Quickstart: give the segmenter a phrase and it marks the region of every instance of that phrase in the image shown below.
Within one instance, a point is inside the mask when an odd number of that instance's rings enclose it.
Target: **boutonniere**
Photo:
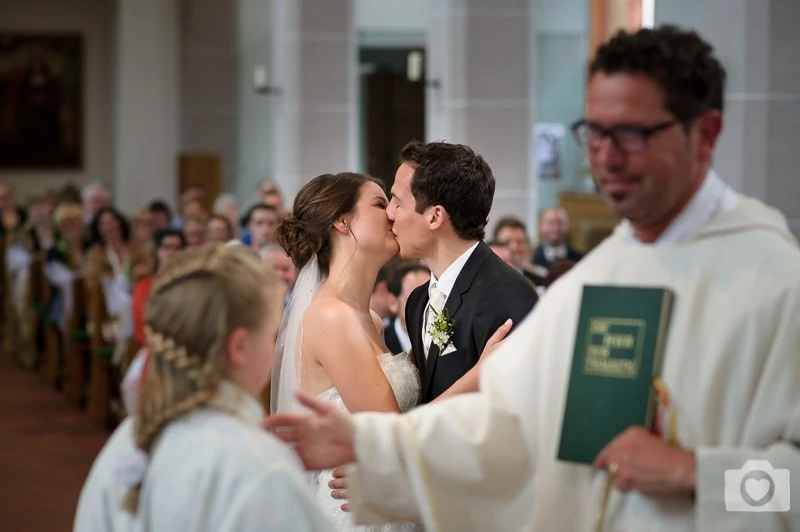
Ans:
[[[450,343],[454,330],[455,322],[450,316],[446,308],[439,312],[431,306],[432,313],[435,317],[433,321],[429,324],[428,333],[431,337],[432,341],[439,349],[440,357],[445,349]]]

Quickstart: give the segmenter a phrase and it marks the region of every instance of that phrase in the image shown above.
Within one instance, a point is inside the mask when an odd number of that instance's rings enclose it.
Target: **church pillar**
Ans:
[[[353,0],[273,0],[271,18],[273,39],[271,69],[268,76],[271,86],[279,91],[271,100],[273,152],[273,175],[287,199],[288,207],[301,186],[318,174],[357,170],[358,125],[357,88],[357,44],[353,12]]]
[[[116,61],[115,154],[113,188],[114,202],[120,209],[129,214],[156,198],[162,198],[173,204],[175,199],[178,145],[178,92],[179,88],[178,47],[179,29],[178,0],[161,0],[157,2],[143,2],[139,0],[118,0],[117,10]]]
[[[536,188],[533,153],[535,35],[533,31],[531,0],[508,0],[488,3],[481,0],[432,0],[430,23],[428,30],[426,77],[428,85],[426,101],[426,139],[466,144],[484,156],[492,168],[497,182],[490,223],[503,215],[515,215],[531,223],[536,211]]]
[[[757,197],[778,208],[786,215],[794,234],[800,236],[800,182],[797,178],[797,140],[800,136],[800,65],[796,59],[796,51],[800,49],[800,34],[796,31],[800,20],[800,4],[795,0],[672,0],[656,2],[656,24],[672,23],[696,29],[702,37],[711,43],[727,71],[728,79],[726,89],[723,132],[716,151],[714,166],[724,180],[738,191]]]

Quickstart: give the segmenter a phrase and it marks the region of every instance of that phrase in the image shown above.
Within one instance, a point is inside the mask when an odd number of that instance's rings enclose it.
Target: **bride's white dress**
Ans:
[[[374,526],[355,526],[350,514],[341,510],[341,505],[347,501],[333,499],[328,484],[332,477],[331,470],[322,470],[313,475],[318,503],[339,532],[357,531],[362,532],[417,532],[422,530],[421,525],[406,523],[389,524]],[[379,362],[394,393],[401,412],[407,411],[417,405],[420,399],[421,391],[420,378],[416,367],[406,353],[395,355],[387,353],[378,356]],[[318,396],[323,399],[334,403],[342,409],[347,410],[335,386]]]

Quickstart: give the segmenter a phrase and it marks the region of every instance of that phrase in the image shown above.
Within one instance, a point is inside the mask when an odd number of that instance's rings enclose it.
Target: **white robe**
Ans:
[[[82,490],[74,526],[75,532],[104,531],[201,532],[245,532],[297,530],[334,532],[317,507],[298,460],[288,447],[259,426],[265,413],[256,400],[236,392],[231,384],[223,383],[222,393],[239,402],[238,417],[214,408],[203,408],[170,423],[162,434],[147,470],[136,517],[120,508],[127,488],[119,471],[133,451],[133,417],[128,417],[115,432],[98,457]]]
[[[422,407],[402,416],[364,412],[355,416],[357,464],[349,466],[351,478],[350,504],[357,522],[374,523],[391,518],[422,519],[427,531],[594,531],[608,477],[589,466],[556,461],[582,288],[586,284],[669,286],[677,293],[661,373],[677,415],[677,445],[696,451],[697,476],[696,503],[688,497],[653,497],[611,490],[602,531],[755,531],[800,530],[800,418],[800,252],[781,214],[753,199],[738,197],[735,208],[719,214],[685,241],[667,247],[636,245],[621,227],[558,282],[483,367],[479,392]],[[789,513],[742,513],[725,511],[725,470],[738,470],[751,459],[768,459],[774,468],[789,469],[795,483]],[[738,494],[738,484],[727,495]]]

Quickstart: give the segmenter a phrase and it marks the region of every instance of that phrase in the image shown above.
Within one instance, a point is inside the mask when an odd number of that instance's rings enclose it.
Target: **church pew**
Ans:
[[[89,336],[86,330],[85,317],[87,311],[88,303],[84,279],[76,278],[73,282],[73,306],[67,317],[67,333],[65,341],[65,365],[63,390],[69,402],[79,407],[83,406],[86,394],[90,364],[90,354]]]
[[[40,339],[40,362],[39,371],[44,380],[55,388],[59,387],[62,379],[63,367],[62,344],[58,324],[48,316],[53,302],[54,291],[46,274],[39,277],[40,286],[37,293],[41,296],[42,306],[37,333]]]
[[[112,407],[112,401],[119,402],[119,368],[114,366],[112,359],[114,348],[113,344],[107,339],[108,330],[112,325],[112,321],[107,311],[102,287],[100,279],[87,279],[88,311],[89,324],[87,328],[91,352],[89,394],[87,405],[87,412],[93,423],[102,428],[111,428],[119,421]]]
[[[4,234],[0,234],[0,342],[2,342],[1,346],[5,346],[7,309],[6,307],[9,294],[7,283],[6,252],[5,244],[6,238]]]

